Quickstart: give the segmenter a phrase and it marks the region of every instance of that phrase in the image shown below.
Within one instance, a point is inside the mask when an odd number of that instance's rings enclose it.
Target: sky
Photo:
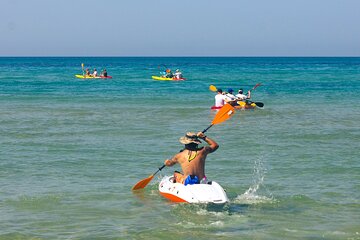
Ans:
[[[0,56],[198,56],[360,56],[360,0],[0,0],[1,5],[0,24]]]

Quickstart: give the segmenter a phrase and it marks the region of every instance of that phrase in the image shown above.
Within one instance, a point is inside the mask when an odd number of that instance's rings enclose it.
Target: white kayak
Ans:
[[[215,181],[211,181],[207,183],[201,184],[195,184],[189,185],[191,184],[186,185],[178,183],[173,183],[173,176],[165,176],[161,181],[159,185],[159,190],[161,195],[166,198],[174,202],[199,203],[206,203],[223,204],[229,202],[227,195],[223,188]]]

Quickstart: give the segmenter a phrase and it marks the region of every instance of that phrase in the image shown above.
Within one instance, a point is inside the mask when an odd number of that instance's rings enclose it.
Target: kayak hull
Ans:
[[[213,181],[209,182],[210,183],[186,185],[178,183],[173,183],[173,176],[166,176],[160,181],[159,188],[160,195],[173,202],[182,203],[180,202],[187,203],[205,203],[224,204],[230,201],[229,200],[225,191],[217,182]]]
[[[238,104],[233,107],[236,109],[252,109],[256,108],[256,104],[252,102],[253,103],[247,103],[243,101],[239,101],[237,102]],[[218,110],[222,108],[222,106],[218,107],[217,106],[213,106],[212,105],[211,110]]]
[[[237,109],[252,109],[256,108],[256,104],[252,102],[250,103],[248,103],[244,101],[239,101],[237,102],[238,104],[234,106]]]
[[[86,76],[78,74],[74,76],[77,78],[84,79],[107,79],[105,78],[109,79],[113,77],[111,76],[106,76],[108,77],[100,76],[96,77],[90,76]]]
[[[162,81],[181,81],[186,80],[186,78],[182,78],[178,79],[174,77],[172,78],[168,78],[160,76],[152,76],[152,79]]]

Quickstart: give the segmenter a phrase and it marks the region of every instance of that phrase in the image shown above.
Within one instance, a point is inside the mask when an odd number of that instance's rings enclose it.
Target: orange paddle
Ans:
[[[235,111],[234,107],[229,104],[225,104],[218,112],[215,116],[210,126],[203,130],[202,132],[204,133],[210,128],[214,125],[221,123],[225,121],[231,117],[235,112]],[[153,174],[146,178],[140,181],[133,186],[132,190],[136,190],[145,188],[148,184],[154,177],[155,175],[165,167],[165,165],[163,165]]]
[[[142,189],[146,187],[151,180],[152,180],[156,173],[162,170],[165,166],[164,164],[163,166],[158,169],[155,173],[151,175],[147,178],[144,179],[140,181],[136,184],[133,186],[132,190]]]
[[[210,126],[203,130],[202,132],[204,133],[211,127],[216,124],[222,123],[223,122],[230,118],[235,112],[235,111],[234,107],[229,104],[226,104],[222,107],[221,107],[217,114],[215,116]]]

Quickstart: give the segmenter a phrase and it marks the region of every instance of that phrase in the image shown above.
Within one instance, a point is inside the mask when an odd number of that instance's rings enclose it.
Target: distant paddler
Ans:
[[[107,70],[104,68],[101,74],[101,76],[106,78],[107,76],[108,78]]]
[[[163,77],[168,78],[173,78],[174,75],[173,74],[171,70],[172,69],[166,69],[165,74]]]
[[[251,97],[251,93],[250,89],[247,93],[247,95],[243,94],[243,90],[241,87],[238,91],[238,94],[234,95],[236,96],[238,100],[243,100],[250,99]]]
[[[91,77],[92,76],[88,67],[85,72],[85,75],[83,76],[87,77]]]
[[[92,76],[95,78],[98,77],[98,73],[96,68],[94,68]]]
[[[174,78],[180,80],[178,79],[183,79],[183,77],[182,72],[178,69],[176,69],[174,76]]]

